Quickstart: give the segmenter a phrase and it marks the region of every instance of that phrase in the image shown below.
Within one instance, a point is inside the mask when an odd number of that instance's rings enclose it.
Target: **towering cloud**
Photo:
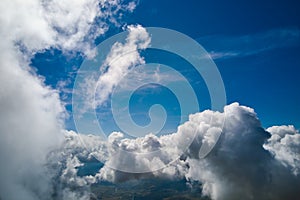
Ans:
[[[186,178],[203,182],[203,193],[214,199],[286,199],[292,199],[300,196],[297,189],[300,185],[300,180],[298,175],[293,174],[275,158],[267,150],[263,148],[264,143],[270,138],[270,134],[262,128],[253,110],[249,108],[233,104],[225,108],[226,120],[220,140],[215,148],[207,158],[200,160],[192,158],[187,160],[190,164],[190,168]],[[288,145],[297,145],[297,141],[290,140]],[[296,158],[300,154],[286,153],[290,156]],[[288,134],[287,130],[282,132],[283,135]]]

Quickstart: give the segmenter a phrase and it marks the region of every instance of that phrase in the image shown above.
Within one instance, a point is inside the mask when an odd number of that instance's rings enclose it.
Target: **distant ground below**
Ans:
[[[193,200],[211,200],[207,197],[203,197],[201,193],[201,186],[199,183],[187,184],[185,180],[169,181],[171,180],[136,180],[123,183],[116,184],[108,183],[102,183],[93,185],[91,190],[92,194],[91,200],[118,200],[122,199],[131,200]]]

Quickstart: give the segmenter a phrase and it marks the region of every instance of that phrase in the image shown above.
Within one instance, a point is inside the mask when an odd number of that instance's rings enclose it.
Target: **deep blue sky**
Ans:
[[[140,24],[145,27],[162,27],[177,30],[197,40],[208,52],[216,53],[215,61],[222,76],[226,90],[228,103],[235,102],[254,108],[264,127],[268,127],[272,125],[292,124],[300,129],[300,81],[299,77],[300,71],[300,5],[299,1],[283,0],[279,1],[273,0],[222,0],[189,0],[185,1],[173,0],[140,0],[139,4],[135,11],[123,19],[127,24]],[[72,58],[62,55],[59,51],[51,50],[37,55],[33,61],[33,66],[37,68],[38,73],[46,77],[46,83],[56,87],[59,80],[70,80],[65,90],[72,89],[72,83],[76,70],[80,66],[82,58],[78,57]],[[121,30],[113,27],[105,36],[98,39],[97,43]],[[70,94],[62,94],[62,99],[70,100]],[[67,124],[68,128],[73,128],[71,118]],[[66,107],[71,113],[71,105]]]

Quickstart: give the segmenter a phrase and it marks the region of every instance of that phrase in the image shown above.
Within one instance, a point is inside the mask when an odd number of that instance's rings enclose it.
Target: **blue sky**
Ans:
[[[146,0],[140,0],[138,5],[134,12],[126,15],[123,19],[127,24],[140,24],[145,27],[162,27],[172,29],[184,33],[200,43],[212,56],[222,76],[225,86],[228,103],[236,102],[254,108],[264,127],[268,127],[272,125],[292,124],[300,129],[300,93],[299,89],[300,81],[299,77],[300,71],[300,27],[299,6],[297,1],[232,1],[200,1],[192,0],[188,1]],[[65,55],[58,51],[53,49],[37,54],[32,60],[32,65],[37,69],[37,73],[44,76],[46,83],[61,90],[61,98],[67,103],[66,107],[70,114],[70,119],[66,122],[67,129],[74,129],[72,118],[72,109],[70,104],[72,87],[76,72],[84,59],[79,55]],[[177,128],[179,114],[176,110],[176,101],[167,101],[173,97],[165,89],[160,103],[166,106],[172,116],[166,129]],[[137,104],[132,108],[133,116],[146,116],[147,104],[156,103],[157,99],[141,95],[137,93],[133,102],[143,98],[145,107],[144,109]],[[205,85],[200,81],[193,86],[199,89],[198,96],[201,103],[201,110],[209,108],[209,101]],[[112,27],[107,33],[96,40],[96,44],[123,30],[122,27]],[[170,60],[174,59],[166,55],[162,58],[171,65]],[[137,122],[141,124],[147,124],[147,117],[140,121],[136,118]],[[156,58],[145,53],[145,58],[151,60]],[[185,64],[177,69],[184,71]],[[172,67],[176,67],[176,61]],[[106,120],[110,120],[109,114]],[[108,131],[114,129],[108,127]],[[144,114],[139,112],[145,110]]]

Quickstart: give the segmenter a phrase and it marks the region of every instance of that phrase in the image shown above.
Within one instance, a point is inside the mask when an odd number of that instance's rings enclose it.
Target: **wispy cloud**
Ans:
[[[100,70],[104,72],[99,78],[98,83],[99,88],[97,88],[95,96],[99,98],[99,102],[96,102],[97,105],[100,105],[107,100],[108,97],[117,84],[119,83],[123,76],[127,74],[130,69],[131,68],[137,65],[146,63],[140,55],[138,51],[140,49],[144,49],[148,47],[150,43],[151,39],[149,34],[147,33],[146,29],[139,25],[135,26],[128,26],[129,33],[125,44],[120,44],[122,43],[117,42],[112,46],[111,50],[104,63]]]
[[[208,49],[210,56],[214,59],[227,59],[231,58],[249,56],[258,54],[272,50],[277,49],[298,46],[300,45],[300,29],[296,28],[285,28],[283,29],[276,29],[249,35],[233,36],[216,35],[203,37],[197,39],[198,42]]]

